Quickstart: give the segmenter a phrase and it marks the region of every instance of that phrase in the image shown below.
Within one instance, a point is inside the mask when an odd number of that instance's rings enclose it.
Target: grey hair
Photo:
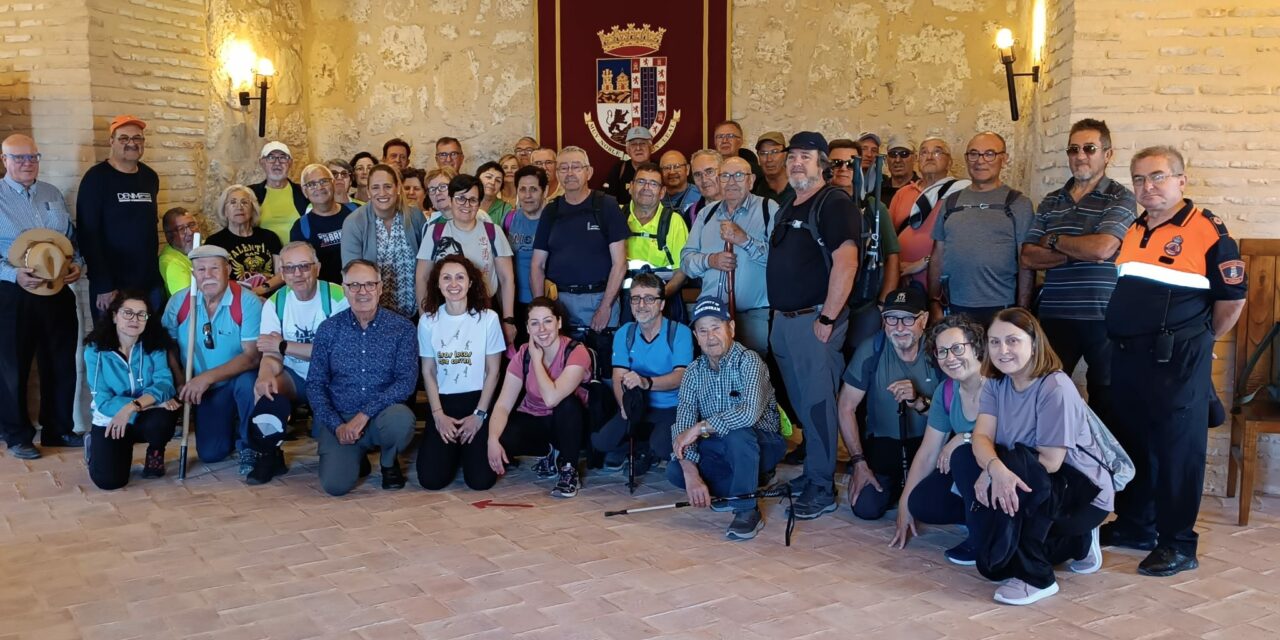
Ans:
[[[310,254],[313,261],[318,261],[318,257],[314,246],[308,242],[304,241],[291,241],[282,248],[279,255],[283,256],[288,251],[296,249],[306,249]]]
[[[570,145],[563,148],[558,152],[557,157],[558,158],[568,153],[580,153],[585,159],[584,166],[590,166],[590,159],[587,151],[579,146]]]
[[[1185,161],[1183,155],[1174,147],[1167,145],[1158,145],[1145,148],[1139,151],[1131,158],[1130,171],[1132,174],[1133,169],[1139,161],[1150,157],[1163,157],[1167,159],[1173,172],[1181,174],[1185,172]]]
[[[691,155],[689,160],[690,164],[700,157],[710,157],[714,159],[718,168],[722,162],[724,160],[718,151],[711,149],[704,149],[706,148],[696,151]]]

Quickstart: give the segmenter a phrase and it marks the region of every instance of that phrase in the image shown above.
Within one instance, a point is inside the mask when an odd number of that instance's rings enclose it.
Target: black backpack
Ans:
[[[859,256],[858,273],[848,299],[847,307],[858,308],[867,303],[878,300],[885,276],[881,255],[880,223],[882,215],[888,215],[881,200],[884,156],[877,156],[872,171],[873,193],[868,193],[862,215],[861,250]],[[855,193],[859,191],[862,178],[862,171],[854,171],[854,187]]]
[[[608,236],[601,221],[601,213],[603,209],[603,199],[605,194],[597,190],[592,189],[588,201],[588,209],[593,221],[599,231],[607,240]],[[553,199],[545,205],[541,220],[545,221],[549,224],[553,224],[557,221],[559,205],[565,196],[560,196]]]
[[[798,220],[792,221],[787,224],[777,224],[770,240],[772,246],[776,247],[780,243],[783,231],[787,226],[806,229],[813,239],[819,245],[826,268],[826,274],[830,273],[833,263],[832,254],[833,250],[826,246],[821,236],[818,224],[819,213],[828,199],[837,193],[845,197],[849,197],[842,189],[828,185],[822,188],[814,197],[806,220],[802,221]],[[780,220],[785,219],[785,213],[794,206],[794,202],[783,205],[778,214]]]
[[[630,237],[651,239],[655,241],[658,249],[665,254],[669,265],[673,264],[674,260],[668,246],[668,237],[673,213],[672,209],[659,204],[659,219],[658,228],[656,234],[651,234],[644,231],[634,232],[630,232]]]
[[[943,215],[937,224],[944,225],[952,214],[958,211],[968,209],[989,209],[995,207],[985,203],[960,205],[958,201],[962,191],[958,191],[949,195],[944,202]],[[1008,220],[1016,226],[1014,215],[1012,211],[1012,205],[1023,193],[1011,188],[1002,206],[1004,212]]]

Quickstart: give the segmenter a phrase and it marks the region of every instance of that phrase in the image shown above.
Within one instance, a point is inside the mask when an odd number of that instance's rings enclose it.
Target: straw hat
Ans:
[[[37,295],[50,296],[60,292],[64,285],[63,277],[74,255],[74,250],[69,239],[61,233],[50,229],[38,228],[23,232],[12,244],[7,257],[10,264],[18,268],[32,269],[32,275],[43,280],[43,284],[30,292]]]

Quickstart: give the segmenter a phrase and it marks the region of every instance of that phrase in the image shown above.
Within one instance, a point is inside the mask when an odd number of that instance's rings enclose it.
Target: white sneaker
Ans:
[[[1069,563],[1070,570],[1079,574],[1090,574],[1099,570],[1103,564],[1103,560],[1100,542],[1100,528],[1094,528],[1091,533],[1091,540],[1088,552],[1086,556]]]
[[[994,594],[994,600],[1001,603],[1012,605],[1028,605],[1053,595],[1060,591],[1056,582],[1043,589],[1038,589],[1017,578],[1011,578],[996,590]]]

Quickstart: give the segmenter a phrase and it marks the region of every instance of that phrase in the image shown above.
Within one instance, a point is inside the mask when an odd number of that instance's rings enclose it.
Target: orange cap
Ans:
[[[144,121],[132,115],[120,115],[113,119],[109,127],[109,135],[114,135],[115,131],[119,128],[126,125],[134,125],[145,131],[146,125]]]

